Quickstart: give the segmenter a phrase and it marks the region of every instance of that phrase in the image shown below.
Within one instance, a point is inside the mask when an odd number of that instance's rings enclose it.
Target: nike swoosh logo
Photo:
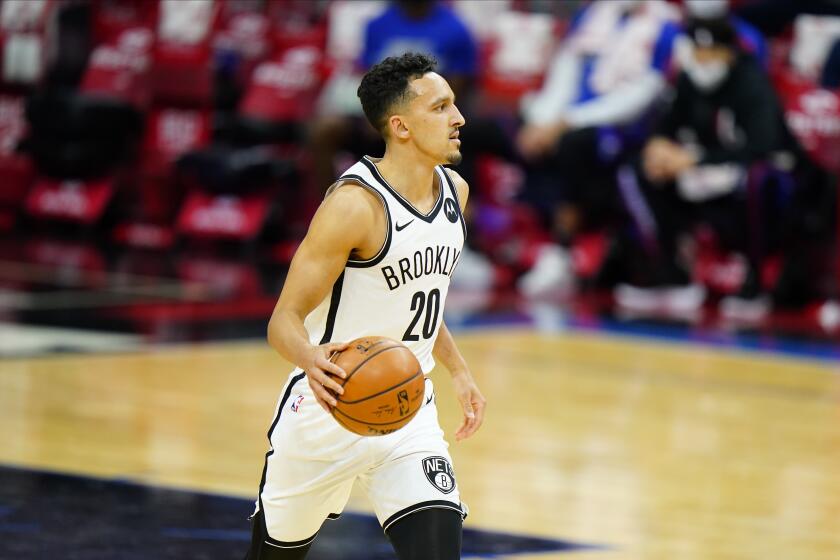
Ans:
[[[430,403],[434,398],[435,396],[433,392],[432,394],[425,402],[426,405]]]
[[[402,225],[401,225],[397,223],[395,227],[396,231],[401,231],[407,227],[411,224],[412,224],[414,220],[412,220],[408,222]]]

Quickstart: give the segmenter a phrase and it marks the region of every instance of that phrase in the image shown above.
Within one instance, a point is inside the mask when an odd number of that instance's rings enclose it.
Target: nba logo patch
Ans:
[[[304,399],[304,395],[298,395],[294,400],[291,405],[290,409],[294,412],[298,412],[300,406]]]
[[[446,458],[438,456],[424,458],[422,464],[425,475],[431,484],[440,491],[445,494],[451,493],[455,487],[455,481],[454,472],[449,462]]]

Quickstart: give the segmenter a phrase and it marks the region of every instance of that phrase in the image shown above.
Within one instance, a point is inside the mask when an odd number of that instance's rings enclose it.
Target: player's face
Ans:
[[[411,140],[419,151],[432,159],[438,164],[459,164],[462,158],[460,150],[459,128],[465,124],[465,119],[456,106],[454,94],[445,79],[436,73],[431,72],[411,82],[410,86],[416,95],[411,100],[405,116],[410,133]]]

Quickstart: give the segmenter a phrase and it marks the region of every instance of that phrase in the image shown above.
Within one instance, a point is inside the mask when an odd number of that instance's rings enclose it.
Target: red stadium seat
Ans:
[[[804,148],[815,161],[827,169],[834,172],[840,171],[840,92],[823,89],[810,81],[799,78],[791,72],[780,72],[776,78],[776,85],[782,99],[788,124]]]
[[[322,82],[320,68],[323,51],[313,46],[301,46],[288,49],[276,59],[259,64],[253,73],[250,85],[241,103],[240,112],[243,116],[269,121],[301,121],[311,116],[320,86]]]
[[[188,151],[205,146],[210,141],[211,127],[211,117],[209,111],[166,108],[156,108],[148,117],[146,135],[138,173],[126,186],[127,219],[118,225],[114,233],[117,242],[146,247],[167,247],[174,241],[174,222],[184,194],[182,186],[174,174],[174,161]]]
[[[243,241],[253,240],[259,235],[267,219],[271,204],[272,198],[269,194],[258,193],[241,196],[215,196],[198,190],[189,193],[178,216],[177,230],[180,234],[192,237],[210,239],[229,239]]]
[[[270,21],[265,14],[255,11],[239,11],[231,13],[224,11],[218,29],[213,39],[214,50],[236,51],[244,61],[258,61],[271,54],[272,49],[271,28]]]
[[[491,98],[514,103],[525,93],[538,88],[541,84],[558,36],[561,32],[561,24],[549,15],[514,12],[510,11],[498,16],[491,30],[481,49],[484,70],[481,79],[481,87]]]
[[[154,46],[151,79],[153,98],[157,102],[186,106],[208,106],[212,103],[213,84],[212,43],[213,31],[218,19],[218,5],[211,0],[189,3],[172,0],[161,0],[159,4],[156,42]]]
[[[84,181],[51,179],[46,177],[40,177],[35,183],[26,200],[26,209],[31,216],[42,219],[74,222],[89,226],[97,223],[102,216],[114,193],[114,181],[112,177]]]
[[[114,45],[119,43],[121,38],[125,32],[138,28],[153,29],[157,20],[157,12],[158,4],[156,0],[93,0],[92,5],[92,28],[95,45],[108,44]]]
[[[780,70],[775,76],[776,86],[782,99],[788,124],[800,143],[814,161],[836,175],[840,172],[840,91],[823,89],[807,80],[800,78],[791,71]],[[836,253],[835,258],[835,280],[840,287],[840,219],[835,218],[837,229],[835,236]],[[840,197],[838,197],[838,205],[835,216],[840,216]]]
[[[139,108],[145,108],[150,100],[149,73],[153,35],[150,29],[142,27],[125,29],[113,43],[102,44],[93,50],[80,87],[81,91],[93,95],[109,97],[122,100]]]
[[[176,158],[187,152],[204,146],[210,141],[211,133],[211,115],[208,110],[200,109],[178,109],[169,107],[153,109],[148,118],[142,166],[142,173],[149,175],[165,175],[169,173],[172,164]]]

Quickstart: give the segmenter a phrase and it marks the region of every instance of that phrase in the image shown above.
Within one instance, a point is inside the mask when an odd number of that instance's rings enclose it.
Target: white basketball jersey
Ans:
[[[385,241],[377,256],[364,261],[349,259],[343,272],[336,281],[330,294],[306,318],[304,323],[313,344],[349,341],[362,336],[385,336],[400,341],[414,352],[425,374],[435,366],[432,352],[441,322],[451,276],[457,264],[465,238],[466,230],[455,186],[442,166],[435,167],[438,184],[438,198],[429,214],[422,214],[386,182],[371,159],[365,156],[338,179],[358,183],[373,192],[382,202],[386,215],[387,229]]]

